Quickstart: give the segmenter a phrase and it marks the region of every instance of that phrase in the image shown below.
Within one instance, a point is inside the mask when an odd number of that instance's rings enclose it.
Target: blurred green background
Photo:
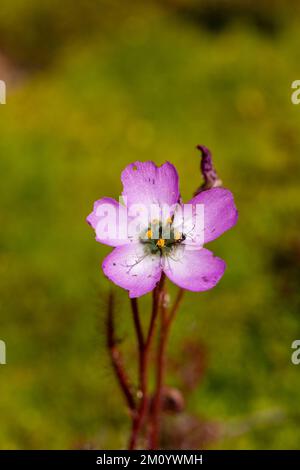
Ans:
[[[240,214],[238,226],[208,246],[228,263],[226,274],[214,290],[200,294],[188,293],[173,328],[169,349],[167,383],[183,391],[187,406],[182,414],[165,416],[163,446],[171,448],[300,448],[300,368],[291,363],[291,342],[300,337],[300,238],[300,160],[299,107],[291,104],[291,82],[299,78],[299,8],[296,1],[168,1],[64,0],[2,0],[0,12],[0,79],[7,81],[7,104],[0,107],[0,276],[0,338],[7,344],[7,365],[0,366],[0,449],[125,448],[129,423],[110,365],[105,346],[104,318],[109,284],[99,266],[108,249],[95,242],[93,232],[84,221],[95,200],[103,196],[118,197],[121,191],[120,174],[125,165],[136,160],[172,161],[178,169],[183,197],[187,200],[200,183],[199,158],[194,145],[203,143],[213,151],[214,163],[225,185],[233,191]],[[134,378],[136,355],[127,293],[116,288],[119,338]],[[149,319],[149,298],[141,299],[144,321]]]

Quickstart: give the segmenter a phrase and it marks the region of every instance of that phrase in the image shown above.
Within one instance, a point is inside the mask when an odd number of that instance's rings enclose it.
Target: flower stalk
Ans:
[[[116,378],[130,413],[132,421],[132,426],[128,446],[128,450],[133,450],[137,448],[140,435],[144,428],[149,428],[149,449],[159,449],[160,434],[162,394],[164,383],[164,378],[167,342],[171,325],[175,317],[181,302],[184,293],[184,289],[179,289],[174,303],[169,312],[167,304],[167,293],[165,285],[165,276],[163,275],[158,285],[153,292],[151,317],[146,339],[144,339],[137,299],[131,299],[131,305],[136,336],[139,361],[138,375],[139,379],[138,391],[135,398],[132,392],[133,388],[127,375],[121,353],[118,348],[115,332],[114,313],[114,297],[112,291],[109,295],[108,302],[107,327],[107,344]],[[150,353],[158,317],[160,321],[160,327],[158,345],[155,364],[156,374],[156,378],[155,389],[151,404],[150,402],[148,386]]]
[[[180,305],[184,293],[184,289],[179,289],[174,303],[170,311],[168,313],[166,302],[166,291],[161,292],[163,299],[161,304],[160,335],[158,345],[156,364],[156,387],[153,399],[151,414],[151,420],[149,440],[149,449],[153,450],[159,448],[162,405],[162,395],[164,384],[164,377],[166,358],[167,343],[171,326]]]
[[[149,406],[148,385],[149,356],[155,329],[155,325],[160,308],[160,301],[165,279],[163,275],[158,285],[153,292],[153,297],[152,310],[149,328],[147,333],[146,342],[142,341],[143,336],[141,328],[137,306],[137,302],[132,302],[134,322],[135,324],[139,349],[139,388],[138,397],[140,401],[133,418],[131,435],[129,441],[128,449],[132,450],[136,448],[139,435],[143,426],[145,418],[147,414]]]

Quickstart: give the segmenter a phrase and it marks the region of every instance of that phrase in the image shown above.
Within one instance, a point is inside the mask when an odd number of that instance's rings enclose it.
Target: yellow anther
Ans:
[[[159,248],[163,248],[165,245],[165,240],[161,238],[157,241],[157,244],[156,244]]]
[[[176,232],[174,238],[176,241],[180,239],[181,238],[181,234],[178,232]]]
[[[172,218],[170,217],[168,217],[166,221],[167,224],[171,224],[172,222]]]
[[[153,234],[152,230],[149,229],[146,233],[147,238],[150,239],[152,238]]]

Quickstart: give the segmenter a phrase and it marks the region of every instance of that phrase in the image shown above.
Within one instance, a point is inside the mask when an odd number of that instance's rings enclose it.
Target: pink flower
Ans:
[[[93,211],[86,220],[95,229],[97,241],[116,248],[104,259],[102,267],[106,276],[117,285],[128,290],[130,298],[139,297],[154,289],[164,272],[169,279],[182,288],[193,291],[203,291],[213,288],[221,278],[225,270],[225,262],[202,246],[215,239],[236,224],[237,213],[232,194],[229,190],[217,187],[199,193],[186,204],[181,203],[179,188],[178,175],[174,166],[169,161],[158,168],[152,161],[136,162],[127,166],[122,173],[123,195],[127,205],[123,205],[110,198],[104,198],[95,202]],[[171,207],[167,217],[154,220],[144,219],[139,232],[129,235],[127,225],[128,219],[135,220],[136,214],[129,214],[130,208],[137,205],[150,210],[153,205],[160,208],[164,206]],[[103,231],[103,208],[117,210],[118,215],[113,221],[112,231],[106,235]],[[200,229],[194,222],[197,206],[203,207],[204,222]],[[182,217],[186,213],[190,213],[190,217]],[[120,237],[120,232],[126,235]]]

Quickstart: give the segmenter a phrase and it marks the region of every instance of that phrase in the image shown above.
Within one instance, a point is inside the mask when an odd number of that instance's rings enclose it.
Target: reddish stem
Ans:
[[[180,304],[184,293],[184,289],[180,289],[168,316],[163,299],[161,311],[161,324],[160,335],[157,354],[156,377],[156,388],[153,400],[151,414],[151,422],[149,444],[149,449],[157,449],[159,445],[160,428],[161,420],[160,414],[161,414],[162,393],[165,364],[165,354],[167,346],[167,342],[170,329],[172,323],[178,310]]]
[[[170,312],[169,316],[167,320],[168,328],[170,328],[171,324],[173,321],[175,317],[184,295],[185,290],[181,288],[178,291],[176,298]]]
[[[140,404],[133,420],[131,436],[130,437],[128,449],[131,450],[136,449],[137,441],[148,407],[148,383],[147,385],[148,377],[149,353],[155,328],[156,319],[159,311],[160,294],[163,288],[165,276],[163,275],[158,286],[153,290],[153,299],[151,319],[147,336],[142,348],[139,348],[140,354],[140,375],[139,379],[140,385],[139,389],[140,395]]]
[[[132,300],[131,298],[131,305],[133,314],[134,324],[136,332],[138,344],[139,364],[139,372],[141,378],[143,366],[144,339],[140,318],[137,298],[133,298]]]
[[[131,298],[131,303],[133,314],[134,322],[138,341],[139,349],[142,350],[144,345],[144,341],[142,329],[140,319],[138,307],[137,298],[133,298],[132,300]]]

